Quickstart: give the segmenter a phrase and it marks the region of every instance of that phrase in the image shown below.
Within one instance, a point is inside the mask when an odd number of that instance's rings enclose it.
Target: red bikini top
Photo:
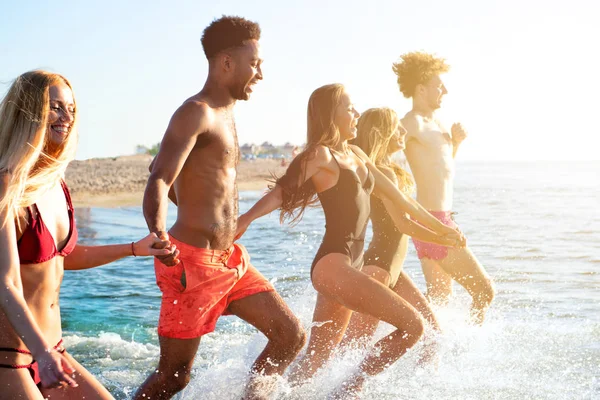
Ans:
[[[49,260],[59,255],[64,257],[71,253],[75,248],[78,237],[75,221],[73,207],[70,194],[65,182],[61,181],[67,204],[69,220],[69,230],[68,239],[65,245],[60,251],[57,249],[55,241],[50,232],[44,223],[38,207],[35,205],[37,212],[36,218],[32,212],[31,206],[27,207],[30,223],[23,233],[17,244],[21,264],[38,264]]]

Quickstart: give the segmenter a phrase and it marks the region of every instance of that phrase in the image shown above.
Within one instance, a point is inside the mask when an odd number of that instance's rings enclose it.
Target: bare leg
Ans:
[[[394,288],[393,289],[396,293],[407,301],[428,321],[435,330],[440,330],[439,324],[431,307],[429,302],[423,294],[414,283],[410,276],[404,271],[402,271]]]
[[[341,345],[345,346],[357,341],[363,341],[371,338],[375,332],[379,323],[379,320],[371,316],[360,313],[353,313],[343,339]],[[386,271],[374,265],[367,265],[360,270],[388,287],[390,280],[390,274]]]
[[[454,279],[465,288],[472,297],[471,316],[474,322],[480,324],[484,321],[485,314],[495,295],[495,291],[491,279],[469,248],[463,248],[459,249],[449,249],[448,256],[444,259],[440,261],[439,265]]]
[[[299,321],[275,291],[258,293],[235,301],[230,304],[228,310],[233,314],[248,322],[255,327],[267,337],[268,341],[267,345],[254,363],[251,370],[252,376],[246,388],[244,399],[259,399],[268,398],[269,385],[260,377],[277,374],[281,375],[298,354],[306,342],[306,335]]]
[[[88,371],[69,354],[65,351],[64,355],[75,370],[74,378],[78,385],[76,388],[69,387],[50,389],[42,389],[42,393],[44,397],[52,400],[59,399],[69,400],[67,399],[114,400],[114,398],[102,384]]]
[[[146,380],[134,395],[134,400],[144,400],[151,399],[158,400],[169,399],[177,393],[185,388],[189,382],[193,363],[200,342],[200,338],[188,339],[176,339],[159,336],[160,352],[159,366]]]
[[[310,338],[306,352],[292,372],[289,380],[293,383],[298,383],[306,380],[312,377],[316,372],[320,368],[327,362],[331,354],[342,338],[351,315],[353,312],[335,301],[331,300],[326,296],[319,292],[313,316],[313,325],[311,329]]]
[[[427,296],[431,302],[441,305],[446,305],[452,295],[452,278],[445,270],[440,267],[438,260],[434,260],[427,258],[421,258],[421,265],[427,285]]]
[[[0,386],[2,390],[0,398],[5,399],[17,399],[44,400],[42,394],[34,382],[29,371],[26,369],[0,369]]]
[[[336,323],[324,323],[316,333],[313,327],[310,342],[320,345],[313,347],[315,354],[307,353],[308,360],[323,358],[323,354],[329,355],[333,345],[337,345],[341,339],[350,314],[345,308],[366,314],[389,323],[398,329],[378,342],[375,350],[364,359],[359,368],[363,372],[374,375],[384,370],[386,366],[394,362],[416,343],[423,333],[424,322],[416,310],[407,302],[383,284],[363,273],[351,267],[348,257],[341,254],[329,254],[318,262],[313,272],[313,285],[322,297],[327,300],[326,307],[319,308],[319,314],[313,320],[319,324],[330,320]],[[315,333],[324,338],[314,338]],[[328,310],[334,315],[327,315]],[[335,303],[339,304],[336,309]]]

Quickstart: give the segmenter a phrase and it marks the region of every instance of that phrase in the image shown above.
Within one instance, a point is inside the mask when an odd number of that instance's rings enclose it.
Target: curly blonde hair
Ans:
[[[392,68],[397,77],[397,82],[400,90],[406,99],[414,96],[417,84],[425,84],[435,75],[448,72],[450,68],[445,59],[437,57],[431,54],[423,52],[409,52],[400,56],[400,61],[394,63]]]

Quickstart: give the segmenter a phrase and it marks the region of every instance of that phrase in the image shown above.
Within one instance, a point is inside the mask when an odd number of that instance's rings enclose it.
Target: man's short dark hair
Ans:
[[[233,16],[224,16],[215,20],[205,29],[201,40],[206,58],[210,59],[222,51],[231,48],[242,46],[246,40],[259,40],[261,32],[260,27],[257,23],[253,22],[241,17]]]

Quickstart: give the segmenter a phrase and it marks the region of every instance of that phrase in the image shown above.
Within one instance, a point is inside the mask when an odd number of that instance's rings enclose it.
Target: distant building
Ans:
[[[282,145],[275,145],[267,141],[266,141],[259,145],[251,143],[246,143],[240,146],[240,152],[245,159],[251,159],[255,157],[262,158],[284,158],[289,159],[294,157],[300,150],[300,146],[288,142]]]
[[[276,147],[272,144],[270,142],[264,141],[260,146],[261,150],[266,151],[270,151],[275,149]]]
[[[240,147],[240,150],[242,154],[252,155],[256,155],[258,154],[260,150],[260,146],[250,143],[246,143]]]

